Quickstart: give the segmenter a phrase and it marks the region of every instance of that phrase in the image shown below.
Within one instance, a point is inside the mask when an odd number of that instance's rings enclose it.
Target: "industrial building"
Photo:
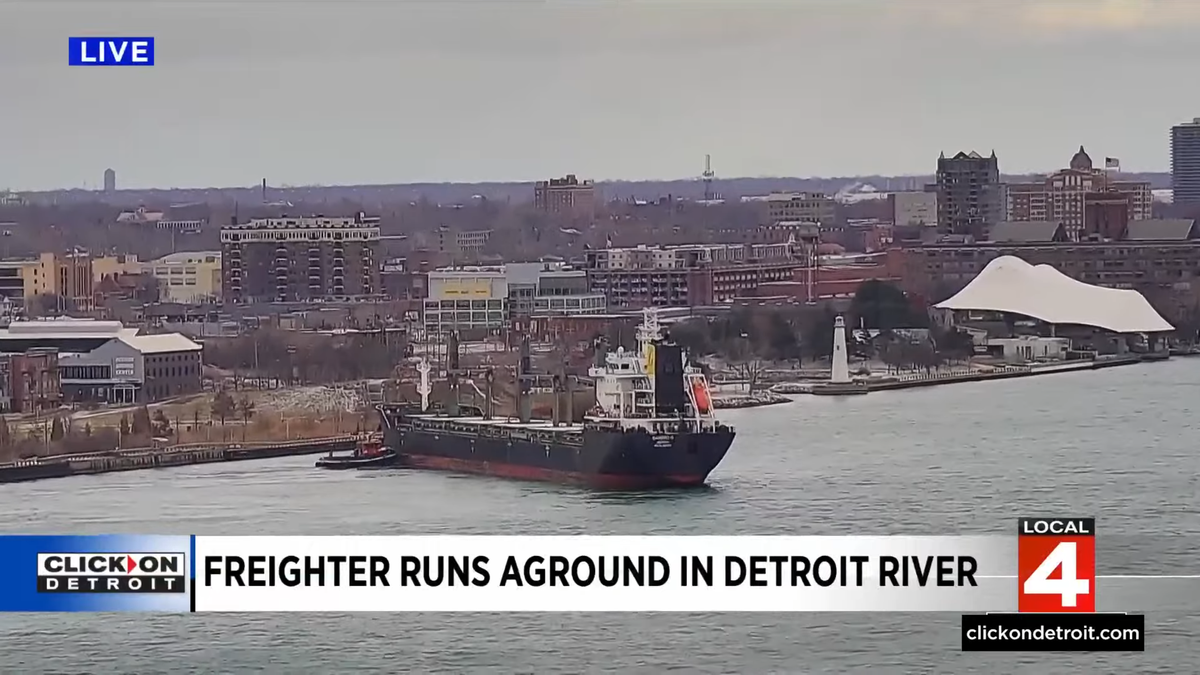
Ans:
[[[237,304],[323,300],[360,300],[380,297],[380,231],[377,217],[367,217],[361,213],[352,218],[296,217],[258,219],[242,224],[232,224],[221,228],[222,296],[225,301]]]
[[[62,401],[90,401],[110,403],[144,403],[201,391],[201,346],[178,333],[143,335],[135,328],[125,328],[120,322],[67,318],[17,321],[0,330],[0,354],[23,355],[28,359],[34,350],[50,350],[56,354],[57,381],[61,387]]]

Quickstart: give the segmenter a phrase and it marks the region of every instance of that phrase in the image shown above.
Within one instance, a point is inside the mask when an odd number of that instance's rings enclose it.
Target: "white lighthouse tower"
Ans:
[[[840,315],[835,318],[831,370],[831,384],[847,384],[851,382],[849,371],[848,355],[847,351],[844,319]]]
[[[833,340],[833,350],[831,358],[831,376],[828,382],[812,385],[811,394],[832,396],[855,395],[868,393],[869,389],[863,381],[855,381],[850,377],[845,324],[843,317],[839,315],[835,318]]]

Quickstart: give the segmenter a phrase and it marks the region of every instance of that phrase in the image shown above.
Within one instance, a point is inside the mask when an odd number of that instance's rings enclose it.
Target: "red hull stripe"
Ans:
[[[689,487],[703,484],[705,477],[682,475],[654,476],[607,474],[593,474],[555,470],[529,466],[465,460],[434,456],[424,456],[404,455],[401,464],[412,468],[459,472],[523,480],[582,485],[599,489],[620,490],[634,490],[661,487]]]

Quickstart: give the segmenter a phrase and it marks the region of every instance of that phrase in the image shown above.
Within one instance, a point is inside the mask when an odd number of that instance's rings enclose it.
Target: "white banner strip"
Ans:
[[[1012,611],[1016,606],[1016,536],[889,537],[490,536],[236,537],[196,536],[195,611],[264,612],[293,611],[430,611],[513,612],[601,611],[798,612],[831,611],[965,612]]]

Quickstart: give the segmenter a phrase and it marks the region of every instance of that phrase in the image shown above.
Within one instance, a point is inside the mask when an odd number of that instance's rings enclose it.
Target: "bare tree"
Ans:
[[[233,398],[226,390],[222,389],[215,395],[210,407],[211,416],[219,420],[222,428],[222,438],[225,438],[225,427],[226,421],[236,413],[236,404]]]
[[[243,422],[242,429],[242,440],[245,441],[246,437],[247,428],[256,411],[256,404],[246,396],[242,396],[237,402],[237,411]]]
[[[752,394],[756,392],[761,378],[766,369],[764,362],[756,358],[752,358],[732,364],[731,368],[737,378],[744,382],[748,394]]]

